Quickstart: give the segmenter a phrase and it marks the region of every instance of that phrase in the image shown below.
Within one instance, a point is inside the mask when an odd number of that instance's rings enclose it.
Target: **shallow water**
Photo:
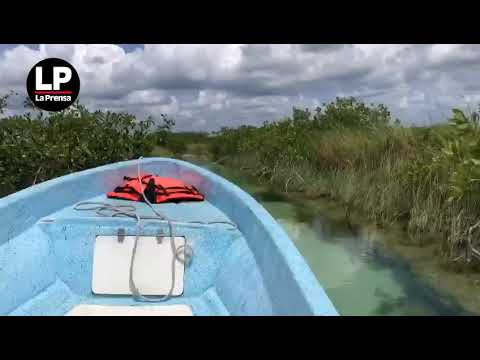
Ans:
[[[353,228],[348,226],[343,213],[336,205],[323,199],[310,200],[278,194],[235,171],[215,164],[203,162],[199,164],[223,176],[241,187],[252,195],[272,214],[288,233],[322,285],[341,315],[465,315],[479,313],[480,295],[480,285],[477,277],[469,278],[461,274],[450,274],[439,268],[428,248],[402,246],[405,234],[401,232],[386,234],[367,226]]]

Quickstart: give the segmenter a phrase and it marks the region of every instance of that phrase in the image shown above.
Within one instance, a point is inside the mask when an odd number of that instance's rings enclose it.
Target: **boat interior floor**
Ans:
[[[254,256],[243,235],[237,228],[227,224],[204,224],[210,222],[232,222],[225,214],[208,201],[192,202],[158,204],[152,205],[161,213],[173,220],[173,235],[185,237],[186,243],[194,249],[191,264],[185,268],[183,294],[157,304],[136,301],[129,295],[97,295],[92,292],[92,268],[94,245],[97,236],[118,234],[118,229],[123,228],[127,235],[135,235],[138,228],[135,219],[124,217],[101,217],[94,211],[76,211],[73,204],[40,219],[30,228],[0,245],[0,259],[4,256],[9,259],[3,271],[9,280],[0,284],[0,293],[9,296],[8,301],[3,302],[0,312],[12,315],[66,315],[79,305],[144,307],[174,305],[187,306],[194,315],[272,314],[272,307]],[[145,203],[107,198],[101,195],[83,201],[135,206],[138,214],[146,216],[154,215]],[[155,220],[144,220],[141,235],[155,236],[161,233],[169,235],[168,222]],[[122,308],[81,307],[73,313],[92,314],[102,310],[104,314],[117,314]],[[127,310],[130,315],[139,310]],[[156,310],[164,314],[166,310]]]

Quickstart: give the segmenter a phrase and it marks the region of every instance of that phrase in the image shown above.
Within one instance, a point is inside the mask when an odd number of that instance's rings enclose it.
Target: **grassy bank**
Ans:
[[[467,256],[466,247],[469,229],[480,219],[479,186],[480,172],[480,141],[477,114],[466,115],[455,109],[448,125],[418,128],[401,126],[384,106],[367,105],[352,99],[338,99],[312,113],[308,110],[294,109],[292,116],[260,127],[225,128],[216,134],[212,147],[214,158],[218,161],[237,167],[284,192],[301,192],[310,197],[328,197],[340,202],[345,208],[347,216],[352,211],[360,212],[369,220],[380,226],[400,224],[409,232],[411,242],[419,244],[438,243],[438,252],[447,262],[465,263]]]

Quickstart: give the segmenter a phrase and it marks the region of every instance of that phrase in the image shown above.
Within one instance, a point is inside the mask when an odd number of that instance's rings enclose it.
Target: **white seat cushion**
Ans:
[[[130,268],[135,236],[125,236],[123,242],[119,242],[117,236],[97,236],[94,247],[92,283],[92,291],[97,294],[131,295],[129,280]],[[165,295],[170,291],[172,280],[172,263],[174,255],[172,251],[169,237],[164,237],[159,245],[155,236],[139,236],[138,245],[133,270],[133,276],[135,283],[141,295]],[[184,286],[184,264],[176,260],[175,265],[175,282],[172,295],[178,296],[183,294]],[[185,244],[185,237],[175,237],[174,241],[177,248]]]
[[[65,315],[70,316],[194,316],[190,306],[180,304],[178,305],[152,306],[117,306],[95,305],[79,305],[72,309],[70,312]]]

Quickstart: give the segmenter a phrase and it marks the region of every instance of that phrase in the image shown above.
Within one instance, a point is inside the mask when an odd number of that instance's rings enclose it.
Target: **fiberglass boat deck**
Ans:
[[[153,204],[159,212],[174,220],[173,234],[182,237],[193,248],[194,254],[191,263],[184,269],[182,294],[158,304],[138,302],[130,296],[96,294],[92,293],[92,273],[95,239],[99,236],[115,236],[121,227],[129,236],[137,231],[136,222],[130,218],[116,217],[100,217],[93,211],[75,211],[75,204],[86,201],[134,205],[140,214],[151,215],[151,211],[145,203],[108,199],[105,194],[122,181],[124,175],[135,176],[137,161],[128,161],[84,171],[45,182],[0,199],[0,311],[4,315],[66,315],[80,305],[127,306],[127,310],[134,307],[151,306],[186,305],[193,315],[337,315],[335,308],[288,236],[264,208],[241,189],[224,179],[202,168],[183,161],[161,158],[141,159],[142,170],[181,179],[196,186],[206,197],[206,201],[200,202]],[[144,236],[155,236],[161,233],[168,234],[167,223],[158,221],[145,221],[142,231]],[[207,222],[232,222],[236,228],[220,223],[206,225]],[[178,306],[166,315],[182,312]]]

